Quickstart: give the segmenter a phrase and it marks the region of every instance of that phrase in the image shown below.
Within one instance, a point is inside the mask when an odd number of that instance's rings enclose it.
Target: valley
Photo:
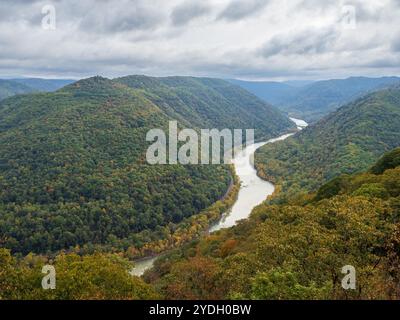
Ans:
[[[7,98],[0,102],[0,227],[2,246],[0,257],[3,273],[0,278],[5,283],[3,296],[18,298],[80,299],[85,297],[141,299],[312,299],[373,298],[398,296],[391,285],[381,285],[393,274],[392,269],[397,263],[397,253],[390,247],[397,244],[398,206],[398,150],[390,151],[399,145],[399,88],[395,86],[365,95],[347,104],[310,126],[305,121],[291,118],[238,87],[217,79],[185,77],[154,78],[140,75],[113,79],[95,77],[78,81],[54,92],[25,94]],[[256,142],[237,153],[231,164],[211,165],[146,165],[146,133],[151,128],[169,129],[171,119],[178,119],[177,126],[201,132],[202,126],[254,128]],[[338,285],[340,266],[350,262],[356,266],[364,291],[344,296]],[[41,293],[35,285],[40,278],[40,266],[45,262],[54,264],[60,278],[62,291]],[[79,286],[70,289],[70,277],[81,269]],[[107,289],[116,276],[118,285],[113,292]],[[374,264],[380,266],[373,273],[368,272]],[[92,285],[82,291],[86,282]],[[387,151],[386,155],[373,165]]]
[[[399,293],[396,288],[398,276],[399,212],[400,183],[399,174],[399,148],[383,156],[368,172],[342,177],[327,183],[318,190],[294,201],[272,205],[266,202],[254,208],[248,220],[243,220],[233,228],[223,229],[166,254],[156,261],[153,268],[144,274],[144,279],[169,299],[274,299],[397,299]],[[353,265],[357,271],[357,282],[360,290],[345,291],[340,287],[341,269],[346,264]]]
[[[400,136],[400,89],[398,85],[391,88],[368,94],[355,100],[333,112],[297,135],[277,144],[264,146],[256,152],[256,167],[260,176],[279,185],[282,192],[277,197],[276,201],[287,199],[316,189],[326,182],[343,174],[351,174],[367,170],[382,154],[399,146]]]
[[[291,116],[303,119],[310,123],[314,123],[326,116],[330,113],[335,111],[342,106],[367,94],[385,89],[400,83],[400,77],[382,77],[378,78],[358,77],[350,77],[345,79],[335,79],[315,81],[274,82],[270,81],[249,81],[231,80],[231,82],[240,86],[251,92],[260,98],[274,105]]]
[[[241,0],[134,0],[24,1],[0,0],[0,305],[11,309],[9,313],[42,311],[54,304],[59,314],[78,313],[74,305],[91,305],[92,310],[115,317],[125,306],[135,319],[215,317],[233,319],[268,317],[275,305],[280,316],[305,306],[305,315],[342,317],[347,312],[337,302],[344,300],[400,300],[400,28],[400,0],[315,1]],[[345,301],[344,305],[381,313],[388,308]],[[309,312],[321,303],[323,312]],[[30,300],[64,300],[43,303]],[[103,300],[99,303],[83,303],[87,300]]]
[[[93,253],[98,250],[122,252],[131,259],[158,253],[200,235],[214,219],[218,219],[226,203],[219,202],[233,180],[229,165],[151,165],[146,162],[146,133],[154,128],[167,130],[170,119],[178,119],[180,125],[197,130],[204,128],[254,128],[255,139],[270,138],[294,128],[294,124],[279,111],[238,87],[218,79],[182,77],[156,78],[141,76],[131,76],[112,80],[100,77],[84,79],[68,85],[54,92],[19,95],[3,100],[0,105],[0,233],[3,238],[3,246],[15,253],[55,254],[62,249],[83,254]]]
[[[248,218],[253,208],[263,202],[268,196],[272,195],[275,189],[273,184],[258,177],[257,173],[254,167],[253,160],[255,151],[263,145],[273,143],[284,140],[294,134],[290,133],[264,142],[256,143],[246,147],[236,155],[232,162],[234,166],[235,172],[239,179],[240,187],[236,200],[230,209],[222,215],[221,219],[216,223],[210,226],[208,232],[210,233],[236,225],[238,221]],[[146,270],[152,268],[157,257],[151,257],[135,261],[135,265],[131,273],[137,276],[142,276]],[[291,118],[298,128],[300,131],[308,125],[303,120]]]

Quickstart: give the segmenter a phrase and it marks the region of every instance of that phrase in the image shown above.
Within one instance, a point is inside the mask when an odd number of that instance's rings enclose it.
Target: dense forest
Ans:
[[[341,106],[361,97],[370,92],[379,91],[384,88],[390,87],[400,83],[400,78],[396,77],[369,78],[365,77],[351,77],[346,79],[338,79],[319,81],[306,86],[292,96],[281,105],[281,109],[288,112],[292,115],[310,122],[314,122],[334,111]]]
[[[238,226],[216,232],[205,238],[193,242],[160,258],[153,269],[145,273],[145,280],[153,285],[165,298],[172,299],[376,299],[398,299],[400,295],[399,287],[400,279],[399,267],[400,257],[400,148],[386,155],[367,172],[351,175],[344,175],[329,182],[314,193],[308,194],[300,199],[278,205],[262,204],[254,209],[249,220],[243,220]],[[355,266],[357,277],[356,290],[342,290],[341,281],[344,276],[341,272],[344,265]]]
[[[152,287],[139,278],[132,276],[128,273],[132,265],[117,254],[105,254],[97,253],[90,255],[80,256],[76,254],[69,254],[61,253],[51,260],[46,257],[31,254],[21,259],[12,256],[8,249],[0,249],[0,300],[52,300],[56,299],[60,300],[111,299],[125,300],[130,299],[157,299],[161,297]],[[43,277],[42,268],[45,264],[50,264],[56,268],[56,290],[43,290],[41,282]]]
[[[160,106],[171,117],[188,126],[199,128],[226,128],[247,129],[252,128],[256,129],[255,136],[257,140],[268,137],[275,137],[289,128],[294,128],[293,123],[277,109],[264,102],[240,87],[219,79],[186,77],[169,77],[159,78],[140,76],[129,76],[113,80],[140,91],[155,104]]]
[[[400,87],[395,87],[364,96],[345,106],[294,136],[282,142],[267,145],[259,149],[255,155],[256,167],[260,176],[278,184],[280,192],[278,198],[290,197],[309,190],[314,190],[327,181],[342,174],[348,174],[362,171],[368,168],[382,154],[400,145]]]
[[[249,219],[241,221],[234,227],[207,234],[210,223],[218,219],[235,201],[240,186],[232,165],[147,165],[145,158],[147,130],[154,128],[168,129],[168,120],[178,120],[180,128],[256,128],[256,140],[269,138],[291,130],[295,127],[282,113],[243,90],[222,80],[185,77],[154,78],[142,76],[130,76],[112,80],[100,77],[81,80],[54,92],[17,95],[0,101],[0,299],[380,299],[400,299],[400,148],[394,149],[400,142],[400,88],[396,87],[369,94],[342,107],[323,119],[284,141],[266,145],[256,152],[255,163],[259,175],[278,184],[275,195],[254,209]],[[130,275],[131,259],[165,252],[141,278]],[[357,290],[346,291],[341,287],[342,268],[346,265],[354,266],[357,273]],[[57,290],[43,290],[41,269],[47,263],[57,269]]]
[[[257,98],[222,80],[186,78],[182,77],[161,79],[138,76],[112,80],[97,77],[81,80],[53,93],[42,93],[14,96],[0,103],[0,244],[14,253],[53,253],[65,248],[84,254],[100,250],[127,252],[130,257],[164,249],[200,232],[199,227],[206,228],[205,218],[217,219],[216,213],[225,208],[225,202],[217,209],[209,207],[223,197],[233,181],[231,167],[224,165],[155,165],[148,165],[145,160],[145,152],[148,145],[145,136],[149,129],[160,128],[167,130],[168,120],[175,119],[183,126],[213,128],[256,128],[256,138],[272,137],[294,126],[285,116]],[[182,234],[181,222],[187,228],[188,234]],[[203,212],[197,220],[190,217]]]

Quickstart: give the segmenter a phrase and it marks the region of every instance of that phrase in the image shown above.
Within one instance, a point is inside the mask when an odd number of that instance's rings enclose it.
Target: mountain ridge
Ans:
[[[333,79],[316,81],[306,85],[293,87],[282,82],[278,83],[274,82],[236,82],[266,101],[268,101],[283,111],[296,118],[303,119],[309,122],[315,122],[344,105],[364,95],[389,87],[398,85],[400,82],[400,77],[388,76],[379,78],[359,77],[351,77],[343,79]]]
[[[234,89],[218,80],[198,80],[179,78],[179,85],[193,89],[170,90],[172,84],[155,91],[153,83],[139,89],[127,86],[120,81],[96,76],[70,84],[54,92],[15,96],[0,101],[0,232],[5,238],[5,247],[15,252],[29,252],[44,253],[79,247],[80,252],[93,252],[94,248],[135,252],[149,243],[184,241],[171,236],[177,228],[178,224],[208,208],[225,194],[232,181],[230,167],[223,165],[203,166],[199,165],[153,166],[146,164],[145,156],[147,144],[146,135],[149,129],[158,128],[168,131],[168,122],[173,119],[169,111],[173,106],[169,99],[180,102],[178,112],[190,127],[196,129],[202,123],[232,127],[231,119],[213,105],[207,104],[212,96],[239,118],[236,123],[250,129],[254,124],[258,138],[269,136],[291,129],[294,125],[282,114],[250,94],[236,94]],[[262,109],[271,109],[274,119],[254,113],[258,106]],[[201,226],[208,223],[203,218],[188,231],[196,234],[202,231]],[[160,82],[150,78],[139,78],[143,80]],[[175,78],[166,81],[177,85]],[[30,225],[35,225],[35,232],[31,230]],[[188,102],[186,96],[195,97]],[[216,89],[220,84],[226,87]]]
[[[14,95],[19,94],[31,93],[36,91],[35,89],[26,85],[12,80],[8,80],[0,79],[0,101],[6,98],[10,97]]]
[[[378,156],[400,144],[400,87],[394,87],[366,95],[344,106],[285,141],[262,147],[255,154],[257,172],[263,177],[282,185],[282,196],[286,192],[288,196],[304,191],[309,191],[330,179],[341,174],[348,174],[364,170],[376,160]]]

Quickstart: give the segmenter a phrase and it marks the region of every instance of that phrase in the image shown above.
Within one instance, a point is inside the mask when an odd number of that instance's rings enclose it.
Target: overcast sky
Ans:
[[[0,77],[35,76],[46,77],[79,78],[97,75],[112,77],[131,74],[142,74],[159,76],[170,75],[186,75],[263,80],[310,79],[340,78],[359,75],[371,76],[400,75],[400,0],[187,0],[67,0],[44,1],[0,0]],[[56,15],[55,30],[48,30],[49,16],[42,13],[42,8],[49,4],[54,6]]]

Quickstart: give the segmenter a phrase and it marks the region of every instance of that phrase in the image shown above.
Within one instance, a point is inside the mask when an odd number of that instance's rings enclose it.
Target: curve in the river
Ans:
[[[212,232],[233,226],[239,221],[248,217],[254,207],[262,203],[267,197],[273,193],[275,188],[273,184],[258,177],[258,176],[253,164],[253,159],[254,153],[257,149],[266,144],[284,140],[294,133],[290,133],[264,142],[256,143],[245,148],[236,154],[233,160],[236,173],[240,180],[241,184],[237,200],[229,211],[223,215],[220,221],[211,227],[209,231]],[[157,257],[152,257],[150,258],[146,258],[136,262],[135,267],[131,272],[132,275],[140,276],[148,269],[152,267],[154,262]],[[302,129],[308,125],[305,121],[298,119],[290,118],[297,126],[300,131]]]

